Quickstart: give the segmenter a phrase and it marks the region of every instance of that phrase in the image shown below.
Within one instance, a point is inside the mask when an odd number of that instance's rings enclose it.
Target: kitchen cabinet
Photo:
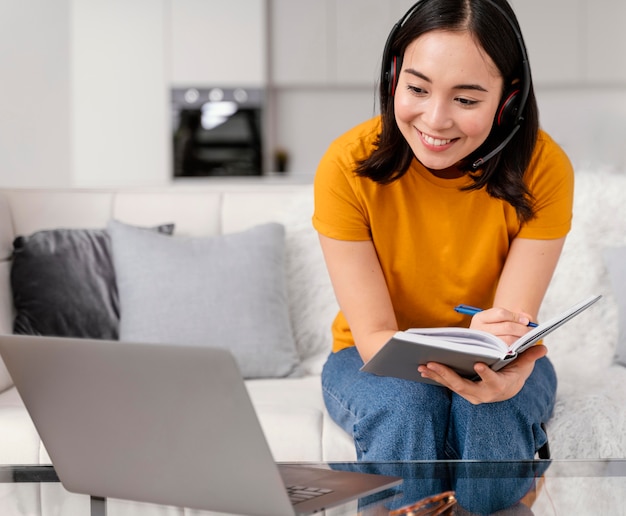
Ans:
[[[331,80],[330,58],[332,38],[331,15],[334,4],[334,0],[319,0],[312,2],[304,2],[300,0],[269,0],[270,27],[271,83],[276,86],[317,86],[329,84]]]
[[[71,69],[70,84],[65,93],[71,97],[71,150],[72,186],[162,184],[167,182],[169,170],[169,146],[166,137],[169,124],[168,97],[164,82],[165,72],[163,29],[168,12],[165,3],[152,0],[72,0],[71,8],[66,11],[70,24],[70,51],[67,57]]]
[[[623,29],[626,18],[626,3],[620,0],[522,0],[514,0],[513,5],[521,25],[527,46],[535,84],[539,86],[617,86],[626,84],[626,67],[622,65],[622,57],[626,51],[626,33]]]
[[[624,57],[626,53],[626,32],[624,28],[626,21],[626,2],[613,0],[588,0],[586,6],[585,17],[587,21],[587,51],[585,55],[585,78],[587,82],[595,82],[600,84],[621,85],[626,84],[626,61]]]
[[[369,87],[378,81],[383,48],[387,37],[393,25],[412,4],[413,0],[391,0],[384,2],[377,0],[319,0],[313,3],[300,0],[269,0],[270,28],[271,84],[278,87],[309,87],[332,86]]]
[[[66,186],[71,184],[71,115],[72,111],[71,82],[71,66],[68,57],[71,40],[70,35],[69,0],[60,0],[54,3],[47,0],[31,0],[27,2],[0,2],[0,68],[2,72],[2,93],[0,97],[0,187],[35,187]]]
[[[337,84],[376,84],[379,78],[383,50],[389,31],[395,22],[396,14],[399,19],[401,14],[393,13],[391,2],[381,2],[377,0],[340,0],[335,3],[335,51],[334,58],[329,64],[334,67],[332,76]]]
[[[313,3],[300,0],[269,0],[271,84],[277,87],[359,87],[370,86],[378,81],[384,44],[393,25],[414,4],[414,0],[319,0]],[[626,2],[614,0],[512,0],[527,46],[535,82],[537,86],[588,85],[622,85],[626,80],[626,68],[615,58],[626,53],[626,31],[621,30],[626,18]]]
[[[527,49],[534,82],[536,86],[568,83],[567,84],[577,83],[583,79],[584,69],[584,45],[585,37],[584,0],[524,0],[515,0],[513,6],[521,27]]]
[[[168,52],[171,60],[171,82],[173,86],[237,86],[260,87],[266,84],[267,68],[266,0],[170,0],[171,14],[169,19],[170,39]]]
[[[4,71],[0,139],[4,144],[0,159],[0,181],[6,186],[88,186],[168,184],[171,177],[171,126],[170,87],[191,85],[248,86],[267,88],[267,155],[279,146],[290,151],[292,173],[311,173],[331,139],[372,113],[384,42],[393,25],[412,4],[413,0],[80,0],[57,0],[52,10],[49,0],[30,0],[26,2],[0,2],[0,15],[4,23],[0,59]],[[626,2],[620,0],[511,0],[522,26],[539,95],[552,110],[542,108],[542,121],[566,133],[571,127],[586,125],[585,141],[604,150],[612,140],[604,135],[623,134],[623,99],[626,86],[626,67],[622,63],[626,48]],[[573,106],[585,109],[584,98],[603,96],[602,108],[590,123],[568,124]],[[606,123],[605,111],[612,118]]]

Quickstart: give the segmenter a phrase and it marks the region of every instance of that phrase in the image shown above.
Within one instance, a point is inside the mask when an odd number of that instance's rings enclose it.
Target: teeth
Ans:
[[[438,146],[446,145],[452,141],[451,139],[444,140],[440,139],[436,139],[430,136],[423,133],[422,134],[422,135],[425,141],[431,145]]]

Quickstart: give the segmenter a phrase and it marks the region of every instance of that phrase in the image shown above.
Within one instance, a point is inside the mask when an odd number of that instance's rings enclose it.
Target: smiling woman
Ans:
[[[392,29],[383,52],[380,92],[381,115],[357,126],[334,141],[322,159],[316,173],[314,222],[340,309],[332,327],[334,346],[321,376],[326,405],[331,416],[354,438],[358,458],[364,460],[459,459],[530,459],[548,440],[542,425],[550,418],[555,401],[556,376],[542,346],[533,346],[516,361],[496,373],[480,362],[474,366],[478,381],[467,380],[440,363],[421,364],[418,371],[430,384],[372,375],[359,370],[399,329],[463,325],[489,332],[510,343],[528,332],[527,322],[536,318],[572,221],[573,171],[567,156],[538,125],[537,106],[524,44],[515,15],[506,0],[423,0],[415,4]],[[469,319],[452,309],[461,302],[486,309]]]

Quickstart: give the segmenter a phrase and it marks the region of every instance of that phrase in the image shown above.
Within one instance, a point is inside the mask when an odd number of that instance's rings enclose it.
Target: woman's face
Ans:
[[[432,170],[442,170],[452,167],[479,147],[489,135],[503,90],[503,80],[495,64],[475,41],[467,31],[454,32],[437,30],[424,34],[412,42],[405,51],[394,99],[395,117],[399,128],[417,158],[423,165]]]

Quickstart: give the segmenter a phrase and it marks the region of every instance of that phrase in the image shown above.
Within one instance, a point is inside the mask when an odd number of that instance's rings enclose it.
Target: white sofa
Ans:
[[[275,458],[282,461],[350,460],[355,457],[351,439],[330,421],[324,410],[319,381],[319,372],[330,347],[329,325],[337,309],[315,234],[311,227],[312,187],[308,184],[284,184],[218,180],[213,184],[155,189],[98,190],[0,190],[0,332],[12,332],[14,313],[9,279],[13,239],[19,235],[30,235],[38,230],[60,228],[105,228],[110,217],[141,227],[168,222],[175,222],[175,235],[204,236],[235,232],[269,221],[281,221],[286,226],[286,269],[291,319],[304,377],[248,380],[247,384]],[[41,443],[4,366],[0,360],[0,464],[48,463],[50,459]]]
[[[0,332],[11,332],[14,314],[9,278],[14,237],[52,228],[104,228],[110,218],[141,226],[174,222],[176,235],[200,236],[236,232],[267,221],[281,222],[286,228],[286,270],[289,313],[304,377],[246,380],[249,390],[276,461],[342,461],[356,458],[351,439],[329,419],[322,402],[319,373],[331,346],[329,327],[337,307],[310,219],[312,211],[312,186],[308,184],[282,184],[275,180],[264,182],[218,180],[210,183],[180,185],[157,189],[90,190],[0,189]],[[626,245],[626,176],[615,173],[578,171],[574,225],[542,309],[543,320],[592,293],[603,294],[604,300],[545,339],[560,379],[556,412],[547,429],[553,458],[626,458],[626,368],[614,363],[618,334],[618,306],[602,256],[606,248]],[[0,362],[0,464],[48,463],[49,459],[4,366]]]

